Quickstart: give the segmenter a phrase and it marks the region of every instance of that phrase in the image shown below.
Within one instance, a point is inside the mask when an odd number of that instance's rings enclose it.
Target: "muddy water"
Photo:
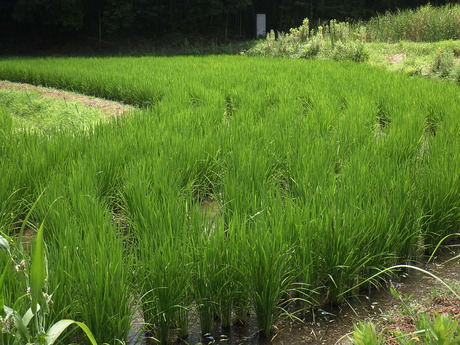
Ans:
[[[268,339],[259,336],[257,325],[255,318],[250,316],[247,326],[233,327],[229,330],[225,330],[218,328],[211,334],[204,337],[200,335],[200,331],[197,316],[192,313],[191,318],[190,336],[184,340],[178,340],[176,344],[239,344],[258,345],[277,344],[332,345],[336,344],[340,345],[349,344],[345,335],[353,331],[353,326],[357,321],[368,320],[380,321],[391,309],[398,305],[398,301],[390,294],[387,287],[383,287],[378,291],[373,291],[367,295],[355,298],[347,305],[337,308],[332,308],[318,311],[314,314],[307,315],[302,322],[285,318],[279,321],[276,326],[278,331],[272,338]],[[420,299],[432,292],[433,288],[441,288],[442,284],[435,279],[419,271],[409,269],[404,273],[393,279],[392,283],[400,294],[413,295],[414,300]],[[460,283],[460,257],[445,263],[446,261],[460,255],[460,247],[454,247],[450,249],[446,249],[429,264],[418,265],[420,267],[433,273],[448,283]],[[127,344],[135,344],[134,332]],[[144,340],[136,343],[146,345],[153,342]],[[139,331],[141,326],[132,328]],[[139,314],[137,320],[141,319]]]

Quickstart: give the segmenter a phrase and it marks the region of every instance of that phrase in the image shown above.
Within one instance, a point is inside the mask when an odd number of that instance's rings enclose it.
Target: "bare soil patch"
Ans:
[[[402,53],[398,53],[400,54],[396,54],[390,57],[388,61],[391,63],[395,63],[402,62],[406,60],[406,54]]]

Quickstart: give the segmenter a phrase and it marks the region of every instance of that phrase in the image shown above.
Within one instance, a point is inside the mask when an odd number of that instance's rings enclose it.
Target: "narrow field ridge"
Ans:
[[[54,98],[69,101],[76,101],[85,106],[99,108],[106,114],[116,116],[120,116],[135,109],[133,106],[128,105],[118,102],[108,100],[71,92],[50,88],[22,83],[17,83],[6,81],[0,81],[0,88],[5,89],[11,89],[29,91],[36,91],[40,92],[42,97]]]

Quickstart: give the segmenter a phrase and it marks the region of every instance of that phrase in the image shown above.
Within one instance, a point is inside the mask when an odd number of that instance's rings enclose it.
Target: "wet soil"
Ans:
[[[351,344],[347,335],[353,333],[353,326],[360,321],[373,321],[379,330],[396,328],[409,331],[413,330],[413,322],[400,314],[401,304],[389,291],[389,286],[393,286],[401,296],[411,296],[410,301],[417,304],[420,312],[429,313],[436,311],[441,312],[449,312],[453,315],[460,313],[460,302],[453,296],[448,297],[444,294],[433,294],[434,290],[445,290],[444,286],[437,280],[415,269],[407,269],[407,271],[395,277],[393,281],[389,281],[378,290],[371,291],[365,295],[353,298],[348,304],[340,307],[320,309],[313,313],[306,314],[301,321],[284,317],[276,325],[276,332],[269,338],[265,338],[259,335],[256,320],[252,315],[245,326],[234,326],[227,330],[220,328],[216,323],[216,330],[205,336],[200,335],[198,316],[191,312],[190,323],[190,334],[188,338],[177,340],[176,344],[233,344],[264,345],[272,344],[279,345],[295,344],[312,345],[340,345]],[[416,265],[434,274],[447,283],[456,286],[458,292],[460,281],[460,246],[445,249],[430,263]],[[155,342],[143,340],[137,344],[149,345]],[[136,337],[132,335],[129,343],[134,344]],[[392,344],[391,339],[387,337],[387,344]]]
[[[317,319],[316,323],[305,319],[305,324],[295,323],[287,323],[273,340],[272,344],[304,344],[308,345],[319,344],[350,344],[347,335],[353,331],[353,325],[360,321],[370,320],[378,325],[378,329],[396,327],[403,329],[407,327],[409,331],[413,321],[402,318],[400,319],[392,318],[393,322],[389,324],[389,316],[399,312],[402,304],[389,291],[390,283],[401,296],[410,296],[411,303],[418,304],[421,312],[437,311],[442,312],[450,311],[453,315],[458,309],[460,301],[451,297],[434,297],[433,290],[445,290],[444,286],[437,280],[418,270],[408,269],[405,273],[400,275],[378,291],[373,291],[369,294],[350,301],[349,305],[327,311],[331,313]],[[455,284],[459,289],[460,277],[460,247],[455,247],[449,250],[445,249],[432,263],[416,265],[434,274],[448,284]],[[445,261],[456,258],[448,262]]]

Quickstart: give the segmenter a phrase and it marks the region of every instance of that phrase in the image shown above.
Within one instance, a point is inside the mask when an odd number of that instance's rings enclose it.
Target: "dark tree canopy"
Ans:
[[[83,35],[97,39],[110,35],[161,37],[168,34],[175,33],[190,37],[196,35],[222,39],[253,38],[255,34],[255,13],[267,13],[267,29],[283,31],[300,25],[303,18],[308,17],[313,23],[334,18],[340,20],[366,19],[377,13],[404,8],[414,8],[429,2],[425,0],[292,0],[0,0],[0,50],[2,40],[32,40],[58,36],[68,39],[77,35]],[[441,5],[455,1],[438,0],[431,1],[431,5]]]

